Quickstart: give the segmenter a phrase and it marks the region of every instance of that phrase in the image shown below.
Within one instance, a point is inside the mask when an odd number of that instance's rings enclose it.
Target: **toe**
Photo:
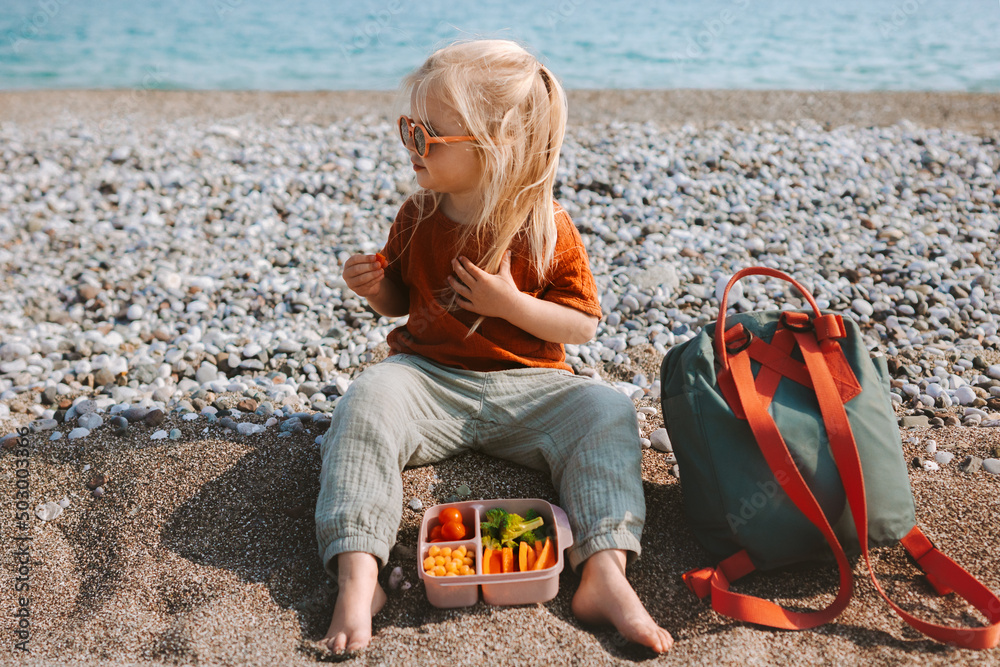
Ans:
[[[369,640],[366,638],[353,638],[347,645],[347,650],[351,652],[359,651],[367,647]]]
[[[658,653],[663,652],[663,642],[660,633],[653,629],[652,632],[642,632],[636,639],[637,643],[643,644]]]
[[[670,649],[672,642],[672,637],[668,632],[651,621],[647,624],[643,623],[635,626],[635,633],[632,637],[632,641],[645,646],[658,653],[663,653]]]
[[[331,651],[335,653],[340,653],[345,650],[346,642],[346,636],[343,632],[338,633],[328,640],[328,646]]]

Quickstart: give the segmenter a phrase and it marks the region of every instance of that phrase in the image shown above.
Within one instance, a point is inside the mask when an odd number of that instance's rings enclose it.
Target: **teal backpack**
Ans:
[[[885,357],[871,358],[855,321],[832,313],[821,313],[812,296],[792,278],[776,270],[761,267],[742,270],[730,280],[722,297],[718,320],[690,340],[670,349],[661,365],[661,397],[664,419],[679,465],[685,516],[695,536],[719,564],[685,573],[684,581],[700,597],[711,596],[713,608],[727,616],[771,627],[800,630],[833,620],[851,600],[853,581],[848,555],[868,556],[869,546],[904,545],[942,595],[955,589],[990,620],[988,627],[956,629],[920,621],[886,599],[903,619],[932,638],[972,648],[991,648],[1000,641],[1000,600],[971,575],[937,550],[917,527],[899,431],[889,395],[889,375]],[[793,613],[771,602],[731,592],[728,584],[755,570],[767,570],[801,562],[830,560],[831,554],[840,571],[840,593],[825,610]],[[751,275],[769,276],[790,282],[807,300],[812,310],[754,312],[726,316],[729,289],[741,278]],[[868,562],[869,571],[877,589],[885,597]]]

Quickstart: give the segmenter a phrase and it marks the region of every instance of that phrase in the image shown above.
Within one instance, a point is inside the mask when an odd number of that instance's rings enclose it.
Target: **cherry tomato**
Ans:
[[[463,523],[463,518],[461,512],[457,508],[449,507],[442,510],[439,514],[439,520],[441,524],[456,522],[460,524]]]
[[[464,539],[466,532],[466,530],[463,524],[459,522],[449,522],[441,525],[441,536],[447,540],[457,540]]]
[[[438,541],[442,539],[442,525],[436,525],[431,529],[429,537],[430,541]]]

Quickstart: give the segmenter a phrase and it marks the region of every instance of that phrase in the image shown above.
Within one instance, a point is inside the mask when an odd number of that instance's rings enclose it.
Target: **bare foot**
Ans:
[[[332,619],[327,634],[322,640],[332,652],[337,653],[358,651],[368,646],[371,640],[372,617],[381,609],[386,600],[386,595],[377,580],[378,564],[374,556],[363,552],[346,552],[338,555],[338,594]]]
[[[596,553],[585,561],[580,585],[572,601],[572,611],[581,622],[594,625],[611,624],[628,640],[648,647],[659,654],[671,649],[673,640],[670,634],[655,623],[625,577],[626,553],[620,550],[604,550]]]

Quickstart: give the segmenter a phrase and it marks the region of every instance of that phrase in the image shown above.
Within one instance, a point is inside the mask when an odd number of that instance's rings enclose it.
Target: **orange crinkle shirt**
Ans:
[[[409,289],[409,314],[407,322],[393,330],[387,339],[392,354],[405,353],[419,355],[446,366],[477,371],[490,371],[524,367],[571,369],[565,362],[565,352],[562,344],[544,341],[498,317],[487,317],[470,337],[465,337],[478,315],[456,307],[450,313],[441,302],[451,291],[446,278],[454,273],[450,261],[461,254],[474,261],[480,257],[474,248],[457,249],[462,225],[451,220],[438,210],[422,221],[417,222],[417,206],[411,199],[404,203],[390,229],[388,242],[382,252],[387,259],[386,276]],[[601,311],[595,283],[580,235],[567,213],[556,204],[557,239],[553,263],[545,284],[541,286],[529,266],[525,245],[516,243],[511,249],[511,274],[519,289],[535,297],[574,308],[600,318]]]

